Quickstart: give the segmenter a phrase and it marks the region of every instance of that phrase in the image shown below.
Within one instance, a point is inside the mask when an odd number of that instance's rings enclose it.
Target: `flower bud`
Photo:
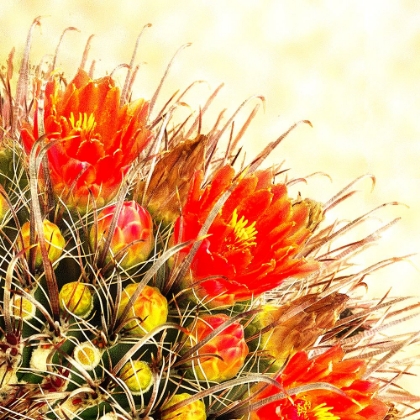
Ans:
[[[138,360],[134,360],[129,362],[124,365],[120,372],[119,376],[121,380],[125,383],[133,395],[139,395],[148,391],[153,383],[153,377],[152,372],[149,366],[146,362]]]
[[[43,222],[43,233],[45,238],[48,255],[49,260],[53,263],[59,259],[62,254],[65,244],[65,240],[60,231],[58,227],[53,223],[45,219]],[[21,243],[22,248],[28,248],[26,253],[28,259],[30,254],[29,246],[30,248],[30,222],[27,222],[22,225],[21,230],[21,237],[23,244]],[[41,251],[39,243],[36,248],[35,265],[38,269],[42,264],[42,256]],[[34,240],[37,241],[37,238]]]
[[[106,413],[97,420],[123,420],[125,419],[121,416],[115,413]]]
[[[249,350],[244,338],[244,330],[242,325],[238,322],[233,322],[213,338],[200,347],[193,355],[193,359],[190,363],[196,377],[200,380],[204,380],[220,382],[233,378],[240,370],[243,366]],[[188,328],[190,332],[186,340],[185,347],[187,350],[198,344],[217,328],[230,319],[227,315],[221,314],[216,315],[205,315],[193,322]],[[198,358],[194,357],[198,354]]]
[[[124,269],[128,269],[146,260],[152,250],[154,245],[153,224],[152,218],[147,210],[134,201],[129,201],[123,203],[110,244],[110,248],[106,260],[107,263],[115,259]],[[104,209],[98,216],[98,221],[97,225],[93,227],[90,233],[90,242],[93,249],[96,243],[100,253],[106,241],[109,229],[112,222],[116,206],[114,205]]]
[[[36,313],[36,307],[30,300],[23,296],[14,295],[11,300],[10,305],[11,303],[11,312],[14,317],[23,319],[28,321],[34,317]]]
[[[168,311],[168,306],[166,298],[160,293],[159,289],[146,285],[144,287],[134,303],[125,319],[137,318],[126,323],[125,323],[124,327],[130,334],[138,336],[143,336],[156,327],[165,323],[167,319]],[[138,285],[134,283],[129,285],[123,290],[120,303],[119,304],[117,317],[120,319],[127,305],[137,289]]]
[[[161,418],[163,420],[206,420],[206,407],[202,400],[196,400],[180,408],[173,411],[169,411],[163,414]],[[162,407],[162,411],[166,410],[178,403],[187,399],[192,396],[186,393],[173,395]]]
[[[91,370],[98,366],[101,360],[102,352],[95,346],[90,342],[84,342],[77,345],[74,350],[74,359],[86,370]]]
[[[0,222],[4,222],[2,221],[4,220],[8,210],[10,209],[8,202],[0,190]]]
[[[71,282],[64,285],[60,291],[59,296],[59,304],[62,311],[68,311],[82,318],[86,318],[91,312],[93,308],[93,298],[89,288],[85,285],[81,283],[77,282]]]

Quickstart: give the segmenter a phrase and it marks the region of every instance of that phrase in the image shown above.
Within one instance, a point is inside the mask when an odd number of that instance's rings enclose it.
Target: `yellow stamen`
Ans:
[[[339,417],[329,411],[332,410],[332,407],[328,407],[327,408],[326,403],[322,403],[314,408],[312,411],[315,416],[316,420],[340,420],[340,417]]]
[[[307,417],[306,415],[308,411],[309,411],[311,407],[311,403],[305,399],[302,399],[296,406],[296,408],[298,416],[306,419]],[[301,402],[302,400],[302,404]]]
[[[324,403],[320,404],[313,408],[311,402],[304,396],[292,403],[296,410],[297,415],[300,420],[342,420],[330,411],[334,407],[329,407]]]
[[[82,131],[89,132],[94,130],[96,126],[95,118],[92,112],[88,117],[87,113],[79,113],[79,116],[77,122],[73,113],[74,112],[71,112],[69,120],[71,124],[73,129],[77,129]]]
[[[249,222],[242,216],[239,220],[238,217],[237,208],[233,212],[232,217],[229,224],[234,230],[235,240],[232,245],[237,246],[249,247],[256,245],[255,239],[258,232],[255,228],[256,223],[255,221],[249,225],[248,224]]]

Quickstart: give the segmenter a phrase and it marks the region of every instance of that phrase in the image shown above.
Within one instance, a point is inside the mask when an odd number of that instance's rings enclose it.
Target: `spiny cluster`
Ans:
[[[24,56],[18,78],[13,73],[13,54],[2,71],[0,178],[0,308],[0,417],[6,419],[182,419],[187,420],[222,419],[348,420],[394,418],[394,402],[407,401],[405,409],[417,399],[392,387],[396,376],[404,374],[404,362],[393,363],[389,357],[415,339],[414,335],[387,337],[379,333],[389,325],[406,319],[408,310],[418,311],[418,303],[402,312],[395,305],[404,298],[365,302],[356,296],[368,274],[399,259],[385,260],[359,271],[351,271],[350,257],[378,238],[391,223],[357,241],[335,247],[334,240],[368,219],[369,213],[344,224],[325,222],[325,213],[353,194],[352,183],[325,204],[289,192],[296,180],[288,180],[279,168],[259,169],[264,160],[285,135],[269,145],[247,165],[238,166],[238,142],[257,109],[253,110],[243,129],[221,151],[217,143],[231,128],[233,118],[223,125],[220,117],[209,132],[201,133],[201,122],[215,92],[197,116],[193,114],[185,121],[175,122],[171,114],[182,101],[182,94],[171,98],[157,116],[152,118],[155,100],[129,100],[136,71],[131,64],[122,90],[110,75],[98,79],[85,70],[88,46],[81,67],[70,81],[53,67],[30,71],[28,55]],[[27,52],[38,17],[30,30]]]

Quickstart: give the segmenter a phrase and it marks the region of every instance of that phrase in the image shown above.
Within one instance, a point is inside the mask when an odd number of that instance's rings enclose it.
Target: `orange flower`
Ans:
[[[362,379],[366,366],[366,362],[362,360],[343,360],[344,353],[339,344],[321,355],[309,360],[306,352],[299,352],[292,357],[282,373],[278,376],[277,380],[282,386],[286,394],[292,388],[298,387],[321,382],[332,385],[341,390],[342,394],[325,389],[308,390],[271,403],[251,413],[250,420],[280,419],[285,420],[319,420],[323,419],[334,420],[382,420],[388,411],[387,405],[375,397],[379,385]],[[279,392],[278,387],[258,385],[251,390],[251,394],[257,393],[258,400],[277,394]],[[252,399],[251,403],[257,401]]]
[[[144,148],[150,137],[150,132],[145,126],[148,113],[148,103],[141,99],[120,107],[120,90],[110,76],[92,81],[84,70],[80,70],[72,81],[64,89],[57,78],[53,78],[46,86],[44,121],[45,134],[49,142],[55,141],[48,153],[50,174],[54,190],[68,205],[84,209],[89,199],[97,199],[100,206],[106,203],[115,195],[130,165]],[[39,136],[38,105],[35,111],[34,127],[24,122],[21,133],[25,147],[28,153]]]
[[[232,305],[238,301],[243,301],[259,295],[280,285],[284,279],[292,276],[297,277],[305,275],[317,269],[319,264],[297,256],[312,231],[308,228],[309,218],[309,206],[301,203],[294,207],[284,184],[272,185],[270,171],[265,171],[245,177],[240,180],[219,212],[208,231],[208,236],[203,240],[190,266],[190,273],[184,281],[183,287],[194,287],[197,295],[213,306]],[[209,214],[220,197],[232,186],[234,171],[232,167],[226,166],[216,172],[212,181],[204,190],[200,187],[204,177],[201,172],[196,174],[181,216],[176,222],[174,235],[176,243],[196,239]],[[188,248],[180,254],[181,259],[189,252]]]

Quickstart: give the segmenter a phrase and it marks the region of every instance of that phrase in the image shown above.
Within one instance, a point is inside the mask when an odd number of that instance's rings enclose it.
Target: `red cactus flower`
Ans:
[[[196,294],[213,306],[229,305],[255,297],[280,285],[284,279],[292,276],[297,277],[305,275],[318,268],[318,263],[297,256],[311,233],[309,211],[309,206],[302,202],[295,206],[287,194],[287,187],[283,184],[272,185],[270,171],[265,171],[242,178],[235,187],[213,222],[194,257],[190,267],[190,273],[184,281],[183,287],[193,287]],[[182,211],[182,215],[175,224],[175,241],[179,242],[196,239],[209,214],[218,200],[232,185],[235,173],[232,167],[226,166],[217,172],[209,185],[202,190],[203,176],[201,172],[196,174],[185,206]],[[179,262],[190,251],[188,247],[180,255]]]
[[[193,362],[193,367],[196,377],[200,380],[206,380],[220,382],[233,378],[240,370],[244,366],[245,359],[249,352],[244,336],[244,327],[238,322],[234,322],[198,349],[197,353],[199,358]],[[198,344],[216,329],[230,318],[224,314],[218,314],[216,315],[204,315],[195,321],[188,327],[189,333],[185,346],[188,349]]]
[[[338,344],[323,354],[310,360],[305,352],[299,352],[292,357],[282,373],[277,377],[277,381],[281,384],[286,394],[292,388],[322,382],[332,385],[339,389],[342,393],[334,392],[329,389],[320,389],[308,390],[271,403],[251,413],[250,420],[280,419],[285,420],[317,420],[321,419],[338,420],[382,420],[388,411],[388,406],[375,397],[379,386],[372,382],[361,379],[366,369],[366,362],[360,359],[343,360],[345,354]],[[259,384],[251,390],[251,394],[256,394],[258,400],[277,394],[279,389],[271,385],[265,387]],[[251,403],[257,401],[253,399]]]
[[[92,81],[84,70],[79,70],[73,81],[63,88],[57,78],[53,78],[46,86],[45,97],[44,126],[47,142],[54,142],[48,153],[50,175],[55,193],[71,206],[76,206],[83,211],[89,199],[95,199],[101,205],[109,201],[116,193],[129,167],[146,145],[150,137],[150,131],[145,127],[148,111],[148,103],[142,99],[120,106],[120,90],[109,75]],[[40,135],[37,104],[36,108],[33,128],[29,123],[23,123],[21,135],[28,153]]]

